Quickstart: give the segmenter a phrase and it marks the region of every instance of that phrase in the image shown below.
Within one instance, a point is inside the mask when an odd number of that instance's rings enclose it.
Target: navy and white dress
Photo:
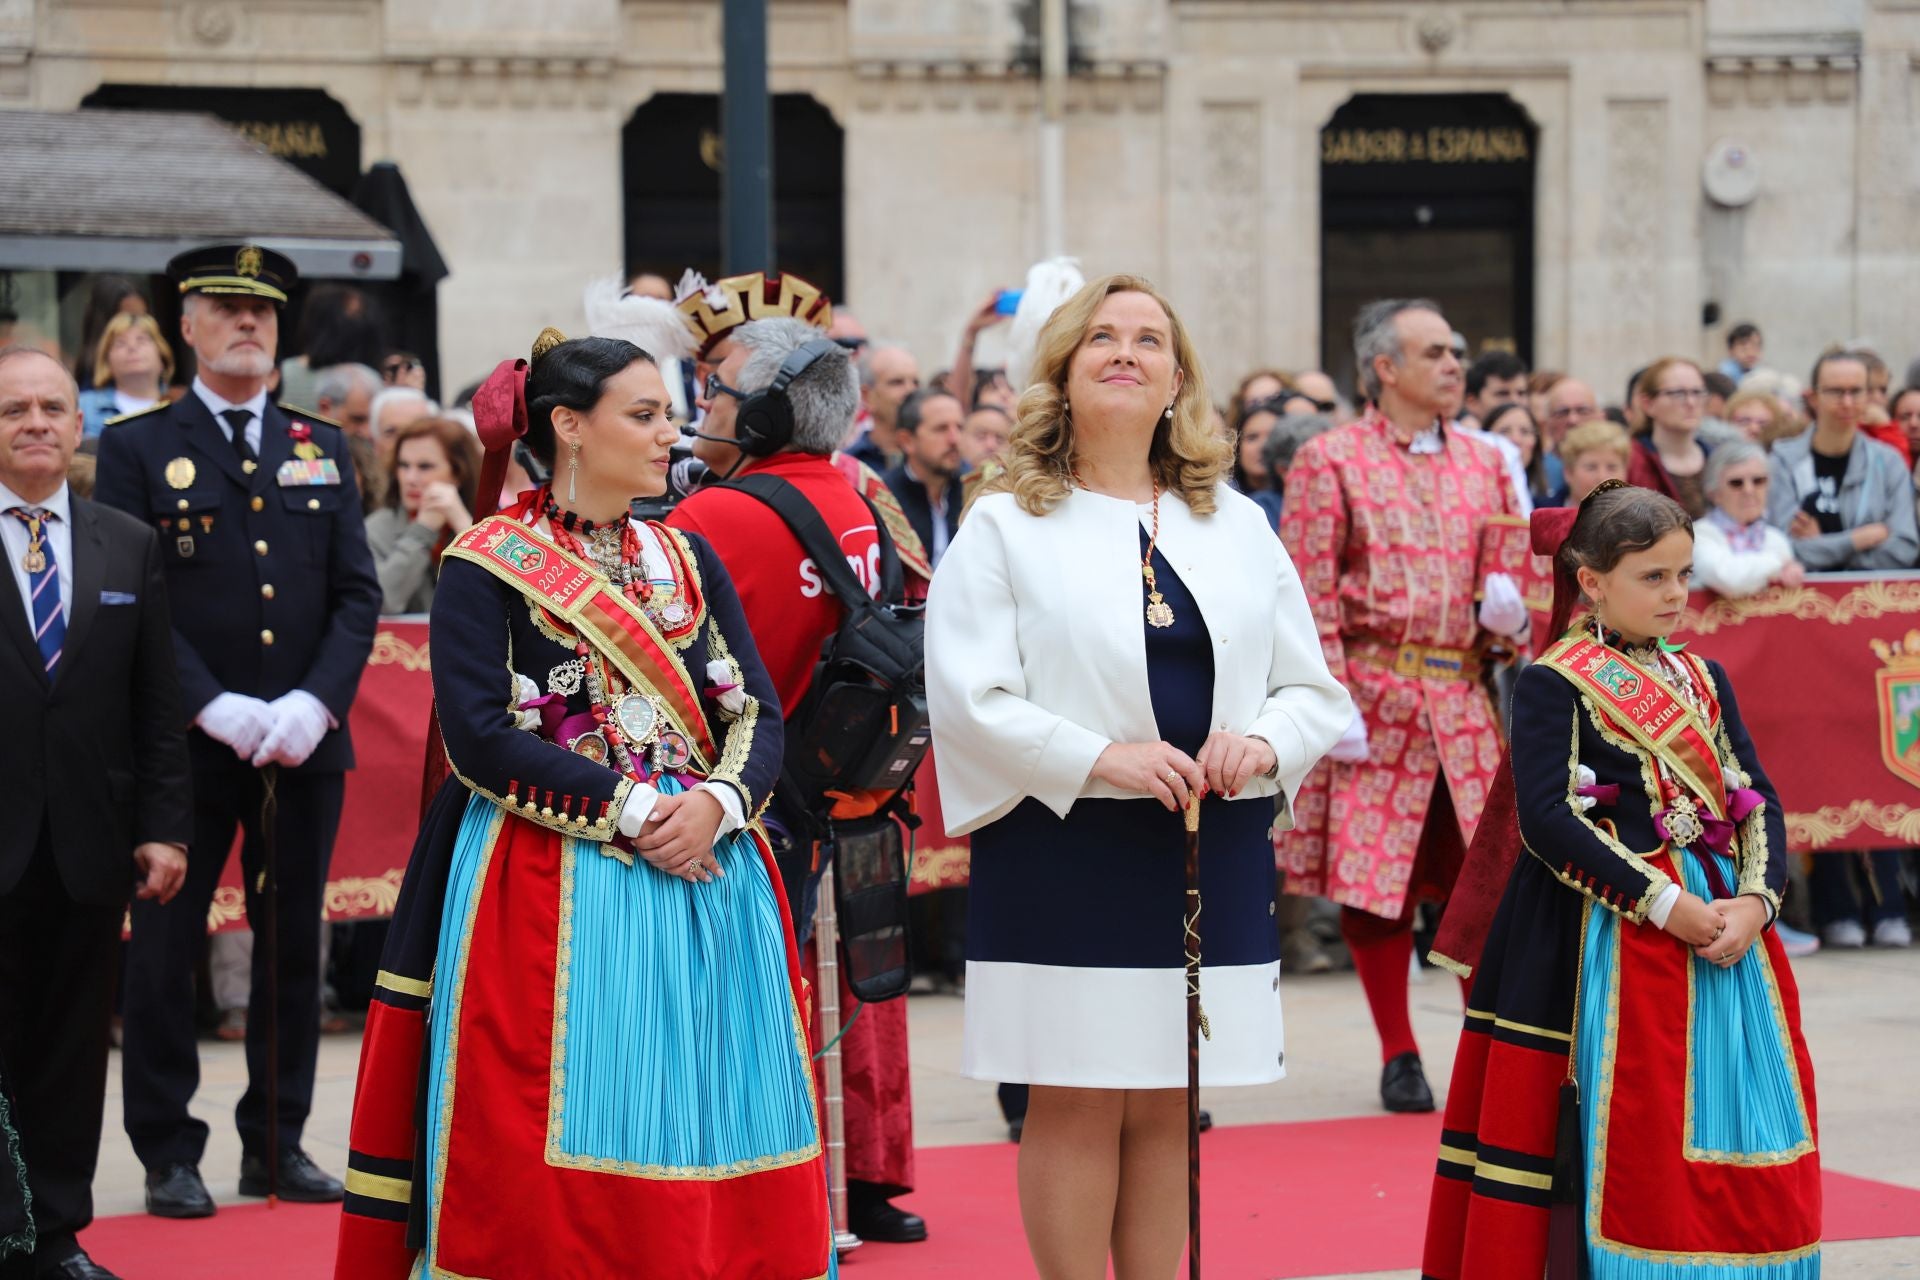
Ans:
[[[1161,497],[1161,536],[1153,555],[1158,587],[1175,614],[1171,628],[1148,627],[1141,562],[1152,508],[1078,489],[1042,518],[1024,514],[1005,493],[978,501],[936,573],[929,601],[927,663],[937,769],[951,834],[972,833],[972,883],[963,1071],[977,1079],[1113,1089],[1185,1086],[1184,823],[1156,799],[1123,793],[1091,778],[1092,765],[1109,743],[1164,741],[1194,756],[1215,729],[1264,738],[1275,747],[1276,776],[1252,780],[1237,799],[1207,798],[1201,816],[1203,1000],[1213,1035],[1201,1046],[1204,1084],[1261,1084],[1285,1075],[1271,826],[1290,823],[1290,799],[1307,771],[1350,721],[1350,702],[1327,671],[1300,581],[1257,505],[1221,485],[1214,514],[1198,517],[1174,494]]]

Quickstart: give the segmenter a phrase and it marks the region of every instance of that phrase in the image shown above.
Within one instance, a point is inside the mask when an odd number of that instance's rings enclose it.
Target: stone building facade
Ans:
[[[1423,287],[1460,291],[1476,345],[1513,344],[1540,366],[1576,369],[1611,398],[1632,367],[1663,351],[1719,358],[1725,325],[1751,317],[1766,327],[1770,361],[1798,374],[1824,342],[1863,337],[1901,364],[1920,348],[1920,0],[1075,0],[1066,138],[1065,247],[1093,272],[1136,270],[1163,284],[1190,319],[1216,383],[1257,365],[1308,366],[1340,352],[1351,297]],[[323,89],[357,125],[363,159],[398,161],[454,274],[440,288],[441,356],[452,386],[477,376],[547,323],[578,327],[581,284],[620,265],[661,266],[634,228],[682,229],[712,215],[678,179],[718,160],[710,132],[693,144],[644,113],[649,103],[720,89],[721,4],[707,0],[0,0],[0,107],[75,108],[108,84]],[[1020,0],[771,0],[772,90],[812,100],[834,136],[796,156],[776,122],[776,165],[793,178],[839,171],[793,232],[838,261],[841,289],[874,333],[909,343],[929,367],[944,364],[965,315],[996,286],[1016,286],[1042,248],[1037,86]],[[287,149],[312,145],[294,128],[258,136]]]

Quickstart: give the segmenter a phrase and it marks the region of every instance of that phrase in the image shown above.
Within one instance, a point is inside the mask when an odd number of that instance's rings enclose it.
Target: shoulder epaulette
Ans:
[[[103,426],[108,427],[116,425],[170,408],[173,402],[163,399],[144,409],[106,419]]]
[[[290,415],[331,427],[337,430],[344,430],[340,423],[325,417],[309,409],[286,402],[275,401],[276,406]]]

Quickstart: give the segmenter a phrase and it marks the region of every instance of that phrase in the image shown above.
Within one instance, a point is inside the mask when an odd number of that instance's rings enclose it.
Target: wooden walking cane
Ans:
[[[279,1030],[279,976],[278,972],[276,831],[278,811],[277,788],[280,772],[278,764],[270,763],[260,771],[263,788],[261,812],[262,867],[258,882],[260,899],[265,917],[257,931],[257,941],[264,946],[268,979],[267,1022],[266,1109],[268,1118],[266,1140],[267,1204],[270,1209],[277,1205],[278,1178]]]
[[[1187,1087],[1189,1187],[1188,1204],[1189,1230],[1189,1280],[1201,1280],[1199,1111],[1200,1037],[1210,1039],[1210,1026],[1201,1004],[1201,940],[1198,924],[1201,908],[1199,869],[1199,826],[1201,797],[1191,792],[1185,811],[1186,844],[1185,871],[1186,912],[1184,926],[1186,973],[1188,1073]]]

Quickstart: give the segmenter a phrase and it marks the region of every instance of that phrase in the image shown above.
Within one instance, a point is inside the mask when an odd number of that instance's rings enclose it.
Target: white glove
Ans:
[[[305,763],[331,727],[332,718],[322,703],[310,693],[296,689],[274,700],[270,707],[273,718],[272,728],[253,756],[252,764],[257,768],[273,762],[296,768]]]
[[[1584,765],[1578,765],[1576,771],[1576,788],[1591,787],[1597,785],[1597,776],[1592,769]],[[1588,812],[1598,804],[1597,798],[1590,796],[1575,796],[1573,802],[1581,812]]]
[[[1340,738],[1327,753],[1329,759],[1345,763],[1360,763],[1368,760],[1370,750],[1366,724],[1357,709],[1349,725]]]
[[[266,702],[258,698],[224,691],[200,710],[194,723],[209,736],[231,747],[240,759],[249,759],[274,727],[274,713]]]
[[[1478,614],[1479,624],[1494,634],[1506,637],[1516,637],[1524,633],[1530,625],[1530,619],[1523,599],[1511,576],[1498,572],[1488,574],[1483,585],[1483,597]]]
[[[531,678],[519,673],[514,673],[515,690],[513,708],[510,712],[518,729],[537,732],[542,724],[538,710],[519,710],[520,706],[541,696],[539,687]]]

